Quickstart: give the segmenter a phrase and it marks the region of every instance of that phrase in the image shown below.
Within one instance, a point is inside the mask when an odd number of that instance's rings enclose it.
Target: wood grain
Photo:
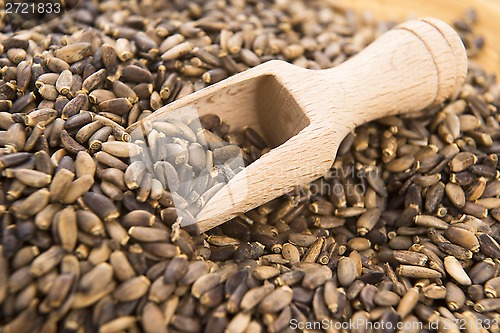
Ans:
[[[417,1],[413,0],[329,0],[329,2],[346,9],[352,9],[361,13],[366,11],[372,12],[377,19],[384,20],[393,20],[397,22],[401,22],[413,17],[431,16],[449,23],[462,16],[464,12],[472,8],[475,9],[478,15],[478,22],[474,27],[474,31],[484,36],[486,41],[485,47],[474,61],[478,62],[486,69],[500,75],[500,37],[497,32],[500,31],[500,2],[493,0],[462,0],[458,1],[448,0],[421,0]]]

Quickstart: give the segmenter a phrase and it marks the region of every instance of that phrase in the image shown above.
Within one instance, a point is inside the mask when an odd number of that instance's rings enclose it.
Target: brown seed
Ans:
[[[86,293],[97,293],[103,290],[113,278],[113,268],[110,264],[102,262],[98,264],[85,274],[81,278],[79,284],[80,290]]]
[[[103,127],[98,129],[89,137],[88,142],[89,147],[92,153],[102,148],[102,143],[107,141],[109,137],[113,132],[113,128],[110,126],[105,126]]]
[[[492,237],[489,235],[485,233],[476,234],[480,244],[480,252],[492,258],[496,259],[500,259],[500,246],[496,240]]]
[[[449,224],[438,218],[433,216],[427,215],[417,215],[414,220],[415,220],[415,224],[419,226],[430,227],[438,229],[445,229],[449,228]]]
[[[50,185],[50,195],[52,200],[61,199],[64,195],[73,181],[75,176],[76,175],[67,169],[62,169],[57,172],[52,181]]]
[[[211,244],[212,245],[219,246],[238,245],[240,244],[240,241],[231,237],[225,236],[211,235],[207,238],[207,242]]]
[[[489,298],[497,298],[500,294],[500,277],[495,277],[491,279],[490,279],[485,283],[484,288],[484,294]]]
[[[99,328],[99,332],[102,333],[111,333],[123,331],[128,329],[132,329],[134,326],[137,320],[135,316],[122,316],[109,321],[104,324]]]
[[[16,217],[20,219],[26,219],[36,214],[42,210],[49,202],[50,198],[50,194],[47,189],[43,188],[29,195],[26,199],[17,201],[12,204],[11,209]]]
[[[356,279],[357,275],[357,270],[355,262],[350,258],[348,257],[343,257],[339,260],[337,268],[337,277],[341,286],[347,286],[351,285],[354,280]]]
[[[387,290],[381,290],[375,294],[374,301],[377,304],[381,306],[394,306],[400,303],[400,297],[395,293],[391,291]]]
[[[6,130],[4,140],[3,146],[4,144],[6,148],[10,148],[14,152],[21,151],[25,145],[27,137],[23,125],[19,124],[20,123],[15,123]]]
[[[370,208],[358,218],[356,225],[358,233],[362,236],[366,235],[378,222],[380,218],[381,214],[381,210],[378,208]]]
[[[22,148],[26,151],[32,151],[40,138],[42,137],[44,130],[45,132],[45,127],[42,125],[36,125],[33,129],[30,135],[27,140],[26,139],[25,146]]]
[[[496,298],[488,298],[479,301],[474,304],[474,310],[481,313],[485,312],[494,311],[500,309],[500,299]]]
[[[93,213],[89,211],[83,210],[76,210],[78,226],[82,231],[92,234],[97,235],[102,235],[104,231],[104,227],[103,223],[98,216]]]
[[[146,333],[166,333],[165,322],[165,317],[163,312],[161,308],[156,304],[152,302],[147,302],[144,306],[142,313],[142,317],[141,324],[142,322],[142,327]]]
[[[201,76],[203,80],[204,81],[209,84],[217,83],[218,82],[228,77],[228,74],[225,69],[221,68],[214,68],[216,69],[211,69],[207,71],[203,72]]]
[[[244,333],[249,325],[252,318],[250,314],[245,314],[247,313],[240,312],[230,321],[226,329],[226,332],[231,333]]]
[[[148,227],[152,226],[155,221],[155,216],[149,212],[147,211],[141,210],[137,210],[128,213],[121,218],[121,222],[124,227],[140,226],[144,227]]]
[[[75,139],[81,144],[85,144],[97,131],[103,127],[103,124],[97,121],[94,121],[84,126],[79,129],[75,136]]]
[[[259,304],[267,295],[274,291],[274,286],[271,284],[265,284],[261,286],[253,288],[247,291],[243,297],[240,304],[241,309],[245,311],[249,311]]]
[[[117,287],[113,293],[113,297],[120,301],[125,302],[135,300],[141,297],[146,294],[151,283],[145,276],[141,275],[142,276],[135,277],[123,282],[119,285]]]
[[[419,266],[404,265],[400,265],[397,270],[397,273],[402,276],[412,278],[420,278],[424,279],[426,278],[433,279],[440,278],[442,277],[441,273],[433,269],[428,268]]]
[[[496,218],[493,214],[498,212],[499,211],[494,209],[498,209],[496,208],[500,206],[500,198],[482,198],[477,200],[476,199],[476,203],[485,208],[488,209],[491,216],[496,219]]]
[[[311,246],[304,255],[302,259],[303,262],[316,262],[323,248],[324,242],[324,238],[318,238]]]
[[[90,55],[92,51],[90,43],[73,43],[75,44],[70,44],[62,47],[54,51],[54,55],[59,58],[70,64],[78,61]]]
[[[494,277],[496,269],[496,266],[494,262],[491,258],[487,258],[482,261],[474,265],[469,272],[469,276],[473,284],[481,285],[490,279]]]
[[[26,59],[26,54],[27,56],[26,50],[18,48],[10,48],[12,49],[8,49],[6,52],[7,57],[15,64],[17,64],[22,61]]]
[[[288,241],[298,246],[302,246],[307,247],[311,246],[316,240],[318,236],[313,235],[309,235],[296,233],[290,233],[288,236]]]
[[[116,96],[111,96],[113,95],[108,96],[111,98],[107,98],[104,100],[97,101],[94,103],[99,104],[105,101],[114,99],[116,97],[125,98],[131,103],[136,103],[139,99],[137,95],[133,89],[129,86],[121,81],[117,81],[113,82],[113,91]],[[106,90],[104,90],[105,93],[109,92]]]
[[[71,307],[74,309],[81,309],[90,306],[109,294],[115,289],[116,284],[114,282],[109,284],[100,292],[92,294],[86,294],[79,292],[75,293]]]
[[[447,281],[446,286],[446,302],[451,311],[456,311],[463,307],[465,305],[466,297],[462,289],[455,284]]]
[[[144,176],[146,169],[145,164],[141,161],[133,161],[127,168],[124,175],[124,181],[127,187],[132,190],[135,189],[139,188],[140,185]],[[156,164],[155,167],[156,169]]]
[[[103,102],[109,100],[114,99],[118,97],[125,97],[123,96],[117,96],[113,91],[102,89],[96,89],[89,93],[88,98],[91,103],[98,105]],[[116,81],[113,83],[113,87],[115,86],[116,82],[122,82],[120,81]],[[135,94],[135,92],[131,91]]]
[[[94,178],[89,175],[85,175],[73,181],[67,190],[62,198],[60,198],[60,201],[65,204],[69,204],[74,202],[90,189],[94,183]]]
[[[404,296],[402,297],[400,302],[399,303],[397,309],[397,313],[401,316],[399,317],[404,318],[410,314],[418,302],[419,296],[419,289],[415,287],[411,287],[413,288],[408,289]]]
[[[148,70],[138,66],[134,65],[127,65],[129,66],[125,66],[122,70],[122,78],[127,82],[137,83],[152,82],[152,77],[151,72],[148,71]]]
[[[460,172],[465,170],[476,163],[477,162],[477,158],[473,153],[467,152],[462,152],[458,154],[448,163],[452,172]]]
[[[328,280],[332,278],[332,270],[325,266],[321,266],[311,270],[306,271],[306,273],[302,281],[302,285],[306,288],[313,290],[321,286]]]
[[[172,259],[166,269],[164,275],[164,279],[165,283],[176,283],[183,275],[187,273],[188,267],[188,261],[187,256],[183,255],[179,255]]]
[[[179,279],[178,283],[181,285],[190,285],[200,277],[205,274],[208,273],[209,267],[209,266],[206,262],[200,261],[196,261],[192,262],[188,262],[188,268],[185,274]]]
[[[132,107],[132,103],[126,98],[113,98],[115,99],[110,99],[102,102],[98,105],[99,109],[103,112],[111,112],[118,115],[123,115],[127,113]]]
[[[273,313],[277,312],[281,310],[288,305],[289,305],[292,300],[293,292],[291,288],[287,286],[281,286],[273,291],[268,295],[259,303],[258,307],[258,311],[262,313]]]
[[[76,246],[78,233],[76,212],[72,206],[70,206],[63,209],[63,210],[56,214],[55,218],[56,228],[58,235],[62,248],[70,252],[73,251]]]
[[[466,202],[465,193],[460,185],[456,184],[454,184],[450,182],[446,184],[445,189],[447,195],[450,200],[456,207],[461,208],[465,206],[465,200]]]
[[[61,306],[67,297],[74,282],[74,274],[62,274],[56,277],[53,282],[46,297],[45,301],[49,307],[53,308],[57,308]]]
[[[346,218],[358,216],[366,212],[366,208],[360,207],[346,207],[344,208],[336,209],[335,212],[335,216],[339,217],[343,217]]]
[[[108,222],[112,220],[117,218],[120,214],[113,202],[108,198],[104,195],[93,192],[84,193],[82,197],[85,204],[88,207],[105,222]]]
[[[56,110],[47,108],[41,108],[43,109],[38,109],[30,112],[24,117],[24,121],[27,126],[31,126],[33,127],[37,125],[44,126],[48,125],[50,123],[57,117],[58,113]]]
[[[37,276],[42,276],[48,272],[57,265],[59,264],[63,257],[65,251],[61,247],[54,245],[44,252],[42,253],[33,260],[29,269],[30,274]]]
[[[371,247],[371,243],[368,239],[360,237],[352,237],[347,243],[347,245],[350,249],[358,251],[363,251],[368,249]]]
[[[466,249],[461,246],[451,243],[439,233],[434,230],[430,229],[428,233],[430,238],[438,245],[439,249],[448,254],[457,258],[457,259],[464,260],[470,259],[473,255],[471,251]]]
[[[275,283],[278,285],[292,285],[301,281],[305,274],[303,271],[294,270],[296,271],[285,272],[287,273],[282,274],[278,277],[276,278]]]
[[[82,82],[82,86],[81,89],[87,94],[94,90],[103,85],[107,75],[107,71],[105,69],[101,69],[90,75]]]
[[[105,225],[106,233],[114,240],[120,244],[123,245],[127,244],[130,238],[126,230],[116,219],[113,219],[106,222]]]
[[[116,278],[120,281],[126,281],[136,276],[136,274],[132,266],[126,256],[122,251],[114,251],[110,256],[110,263],[113,268],[113,272]]]
[[[476,236],[471,232],[467,230],[460,228],[450,226],[449,228],[445,230],[444,235],[447,239],[454,243],[459,245],[476,253],[479,249],[479,242]]]
[[[483,193],[483,198],[486,198],[493,197],[499,194],[500,192],[500,181],[498,180],[491,180],[487,185],[484,192]]]
[[[161,276],[155,280],[151,286],[149,293],[148,299],[154,302],[159,304],[167,299],[171,296],[175,289],[175,284],[171,284],[165,283],[165,282],[162,276]]]
[[[194,297],[199,298],[205,292],[213,288],[222,282],[222,277],[220,274],[216,273],[208,273],[198,278],[193,284],[191,289],[191,293]]]
[[[124,142],[118,141],[114,141],[110,142],[102,142],[102,150],[107,153],[120,158],[127,158],[134,157],[140,155],[142,151],[141,147],[133,143]]]
[[[487,179],[483,177],[479,177],[477,181],[470,185],[467,191],[466,196],[469,201],[474,201],[480,198],[485,190]]]
[[[77,94],[74,98],[69,101],[63,108],[61,118],[64,120],[68,119],[77,114],[81,111],[86,109],[86,107],[88,104],[87,95],[85,94]]]
[[[181,43],[171,47],[166,51],[163,53],[161,57],[163,61],[166,61],[176,59],[183,56],[187,54],[193,50],[193,48],[192,44],[188,41],[186,42],[181,42]]]
[[[58,58],[51,57],[46,59],[45,58],[45,63],[48,68],[52,71],[58,73],[60,73],[65,70],[69,70],[70,66],[67,62],[63,60]]]
[[[424,266],[426,263],[428,259],[426,255],[424,254],[412,251],[398,250],[396,250],[392,252],[394,259],[395,259],[402,264],[415,265],[420,266]]]
[[[12,259],[12,264],[11,266],[12,270],[16,270],[27,265],[31,263],[34,258],[40,254],[40,253],[39,249],[35,246],[25,246],[18,251]],[[5,266],[6,271],[4,272],[9,272],[9,267]],[[3,254],[3,246],[0,250]]]
[[[86,151],[86,148],[77,142],[76,140],[72,138],[66,130],[62,130],[61,132],[61,136],[60,137],[61,143],[65,150],[73,154],[76,154],[81,151]]]
[[[7,130],[10,126],[14,124],[14,121],[11,113],[5,112],[1,111],[3,112],[0,112],[0,128],[4,130]],[[12,105],[12,101],[7,101],[5,102],[1,100],[0,101],[0,108],[2,108],[3,110],[2,104],[6,104],[7,109],[10,109]]]
[[[445,186],[443,182],[438,182],[430,187],[426,192],[425,209],[428,212],[433,212],[437,209],[443,198],[445,191]]]
[[[296,246],[293,246],[295,245],[289,243],[285,243],[282,248],[281,252],[283,257],[284,258],[290,262],[290,264],[295,265],[299,263],[300,261],[300,253]]]
[[[44,187],[50,183],[52,178],[51,176],[43,172],[34,170],[26,169],[17,169],[12,171],[15,177],[26,185],[38,188]]]
[[[59,74],[55,73],[45,73],[41,75],[40,75],[35,82],[35,87],[38,88],[45,84],[54,85],[55,85],[56,82],[59,76]]]
[[[77,154],[75,161],[75,165],[76,177],[90,176],[93,178],[95,174],[96,168],[95,162],[92,158],[89,153],[82,151]]]
[[[323,215],[329,215],[332,213],[333,209],[333,204],[328,201],[317,201],[309,205],[309,210],[314,213],[316,214]]]
[[[447,272],[451,277],[453,277],[456,281],[462,285],[469,285],[472,283],[468,275],[465,271],[460,263],[455,257],[451,256],[448,256],[444,258],[444,265]]]
[[[144,242],[159,242],[164,241],[168,239],[168,232],[164,230],[160,229],[147,227],[134,226],[128,229],[128,234],[135,239]]]
[[[402,157],[396,158],[387,163],[385,166],[388,170],[395,173],[399,172],[403,172],[408,169],[412,167],[415,161],[415,158],[411,156],[406,156]]]
[[[30,159],[32,155],[30,153],[24,152],[15,152],[17,153],[13,153],[0,156],[0,166],[3,168],[8,168],[25,162]]]
[[[176,328],[184,330],[188,332],[199,332],[201,329],[199,321],[196,318],[182,315],[178,314],[174,314],[176,315],[173,315],[171,321],[171,325]]]
[[[65,70],[60,73],[60,74],[55,83],[55,86],[58,92],[63,95],[68,95],[69,93],[70,95],[73,78],[73,73],[69,70]]]
[[[339,293],[336,285],[334,281],[335,280],[329,280],[325,282],[324,291],[324,299],[325,303],[330,311],[333,313],[337,313],[339,304],[338,303],[339,297]]]
[[[32,66],[30,62],[26,61],[20,61],[17,67],[17,79],[16,77],[17,85],[17,89],[22,92],[23,92],[27,89],[32,77]]]
[[[117,55],[120,60],[124,62],[130,59],[134,56],[134,51],[130,41],[125,38],[118,38],[116,41],[115,46],[115,50]]]

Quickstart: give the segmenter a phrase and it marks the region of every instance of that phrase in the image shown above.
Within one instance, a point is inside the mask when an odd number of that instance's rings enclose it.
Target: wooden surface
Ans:
[[[478,23],[474,30],[485,36],[486,42],[485,48],[479,57],[474,60],[480,63],[487,69],[494,72],[500,77],[500,1],[496,0],[461,0],[457,1],[453,0],[327,0],[345,8],[354,9],[359,12],[368,11],[374,13],[376,18],[394,20],[401,22],[411,17],[430,16],[443,20],[449,23],[462,16],[465,11],[473,7],[478,12]]]
[[[296,186],[305,184],[321,176],[332,164],[339,144],[350,131],[362,123],[388,115],[417,111],[443,100],[457,92],[465,77],[467,62],[464,48],[455,32],[441,21],[428,20],[424,21],[411,21],[386,33],[356,56],[338,67],[323,71],[309,71],[281,61],[270,61],[191,95],[155,112],[150,119],[161,118],[163,114],[187,105],[194,105],[201,113],[215,112],[232,126],[246,123],[258,128],[275,148],[239,173],[220,191],[212,198],[198,216],[199,228],[204,231],[290,191]]]

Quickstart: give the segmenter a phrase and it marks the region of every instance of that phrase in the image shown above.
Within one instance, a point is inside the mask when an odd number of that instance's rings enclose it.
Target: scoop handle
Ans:
[[[431,18],[424,18],[406,22],[385,33],[353,58],[337,67],[321,71],[319,75],[326,78],[341,95],[345,111],[350,113],[354,126],[385,116],[419,111],[427,107],[441,103],[449,97],[456,97],[465,80],[468,64],[465,48],[458,34],[447,23]],[[338,116],[338,108],[334,114]]]

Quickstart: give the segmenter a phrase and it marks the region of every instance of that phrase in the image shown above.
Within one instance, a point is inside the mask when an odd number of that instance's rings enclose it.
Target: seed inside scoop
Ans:
[[[267,146],[264,140],[253,130],[247,128],[243,131],[229,131],[229,126],[221,122],[218,116],[211,114],[198,118],[196,113],[186,116],[187,110],[183,110],[182,116],[173,116],[151,123],[147,122],[131,133],[132,140],[129,144],[133,151],[129,154],[132,162],[125,172],[126,182],[129,189],[134,189],[151,186],[152,182],[143,180],[148,179],[155,180],[171,193],[174,204],[184,217],[181,222],[183,226],[195,223],[197,216],[215,194],[219,191],[251,162],[260,157],[260,150],[251,142],[256,141],[263,147]]]

